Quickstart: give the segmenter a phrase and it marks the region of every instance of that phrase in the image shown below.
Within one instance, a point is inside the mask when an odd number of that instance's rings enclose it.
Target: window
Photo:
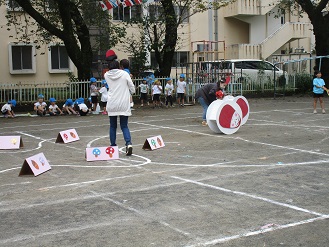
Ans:
[[[65,46],[59,45],[52,45],[49,47],[48,58],[48,65],[49,73],[66,73],[73,70],[73,65],[71,61],[68,56],[67,51]]]
[[[189,52],[175,52],[173,57],[172,66],[173,67],[186,67],[189,60]],[[151,52],[151,67],[154,68],[158,68],[158,63],[156,62],[155,53],[153,52]]]
[[[173,7],[175,8],[175,11],[177,18],[181,17],[182,23],[188,23],[189,21],[188,12],[188,8],[186,7],[178,6]]]
[[[33,45],[17,44],[9,44],[9,59],[10,73],[13,74],[31,74],[36,72],[35,69],[35,62],[36,64],[35,55],[35,48]]]
[[[17,2],[13,0],[7,0],[7,10],[10,11],[23,11],[23,10]]]
[[[121,5],[117,7],[112,9],[113,13],[113,20],[130,21],[128,20],[134,19],[141,18],[142,13],[142,9],[141,5],[134,5],[130,7],[124,7]]]
[[[48,0],[44,1],[44,7],[45,11],[50,12],[52,12],[56,10],[56,5],[54,1],[55,0]]]
[[[172,65],[172,67],[186,67],[187,64],[189,60],[188,58],[189,56],[188,52],[175,52],[174,55]]]
[[[163,16],[163,9],[162,5],[161,5],[155,4],[157,5],[149,5],[149,16],[151,21],[155,21],[159,19]]]

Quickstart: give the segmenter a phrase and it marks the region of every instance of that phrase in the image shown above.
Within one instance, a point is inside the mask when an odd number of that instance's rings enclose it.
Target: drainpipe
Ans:
[[[218,50],[219,48],[218,45],[219,38],[218,35],[219,30],[217,29],[219,28],[218,25],[218,9],[214,10],[214,35],[215,47],[215,51],[218,51],[215,54],[215,60],[219,60],[218,53],[219,55]],[[219,0],[213,0],[216,2]]]
[[[214,10],[210,9],[208,11],[208,29],[209,37],[209,41],[213,41],[213,13],[212,11]],[[209,7],[210,5],[211,7],[213,0],[208,0]]]

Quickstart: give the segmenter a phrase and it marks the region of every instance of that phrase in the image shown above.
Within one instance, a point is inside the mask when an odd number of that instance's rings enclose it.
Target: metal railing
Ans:
[[[53,96],[59,102],[63,102],[67,99],[70,98],[74,100],[80,97],[82,97],[86,99],[90,97],[90,93],[89,89],[90,83],[89,81],[81,81],[77,82],[28,82],[16,84],[0,84],[0,104],[6,103],[8,100],[15,99],[20,104],[31,103],[36,102],[39,94],[43,94],[46,102]],[[236,81],[234,76],[231,76],[231,80],[226,90],[229,94],[236,95],[241,95],[244,93],[260,92],[273,91],[274,87],[274,83],[270,81],[266,81],[252,80],[252,78],[247,78],[251,80],[241,81]],[[222,75],[207,75],[207,77],[201,77],[186,73],[187,78],[186,97],[186,103],[194,102],[194,97],[197,90],[204,85],[208,83],[215,82],[214,78],[221,78]],[[134,78],[133,81],[136,87],[136,91],[133,97],[138,97],[140,94],[140,89],[139,85],[143,82],[143,78]],[[166,78],[156,78],[160,81],[164,91],[166,83]],[[294,88],[294,83],[287,82],[285,86],[286,88]],[[173,78],[172,80],[175,88],[174,97],[176,94],[176,85],[177,79]],[[152,85],[149,85],[149,93],[150,95]],[[101,87],[101,84],[99,80],[97,87]],[[294,82],[294,78],[292,78],[288,81]]]

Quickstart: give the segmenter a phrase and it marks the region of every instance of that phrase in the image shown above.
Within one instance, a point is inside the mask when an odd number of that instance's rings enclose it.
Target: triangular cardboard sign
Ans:
[[[38,153],[40,154],[35,155],[25,159],[25,160],[20,171],[19,176],[28,175],[32,175],[37,176],[51,169],[51,168],[48,162],[43,153]]]
[[[86,160],[89,161],[102,161],[115,159],[119,159],[119,153],[118,146],[110,146],[106,147],[96,147],[86,148]]]
[[[70,130],[61,131],[57,136],[56,143],[68,143],[73,142],[79,140],[79,137],[75,129],[68,129]]]
[[[164,147],[165,145],[163,140],[161,136],[162,135],[158,135],[158,136],[151,137],[146,139],[142,148],[142,149],[147,150],[152,150]]]
[[[0,136],[0,149],[17,149],[22,148],[24,147],[23,142],[21,136]]]

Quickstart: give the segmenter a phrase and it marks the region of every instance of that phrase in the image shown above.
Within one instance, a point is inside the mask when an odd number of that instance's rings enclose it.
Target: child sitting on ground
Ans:
[[[76,115],[77,113],[73,108],[74,104],[72,99],[68,98],[65,102],[62,109],[63,113],[71,115],[72,114]]]
[[[46,114],[46,109],[47,105],[45,101],[44,103],[44,96],[43,94],[39,94],[38,96],[38,100],[34,105],[34,110],[35,110],[37,115],[40,116],[45,116]]]
[[[49,101],[50,102],[49,111],[50,116],[55,116],[62,115],[64,114],[61,109],[60,109],[56,103],[56,99],[54,98],[50,98]]]
[[[16,100],[12,99],[13,100],[8,101],[8,103],[6,103],[6,104],[2,106],[1,111],[5,118],[11,117],[12,118],[16,117],[15,116],[14,112],[11,108],[16,106]]]

